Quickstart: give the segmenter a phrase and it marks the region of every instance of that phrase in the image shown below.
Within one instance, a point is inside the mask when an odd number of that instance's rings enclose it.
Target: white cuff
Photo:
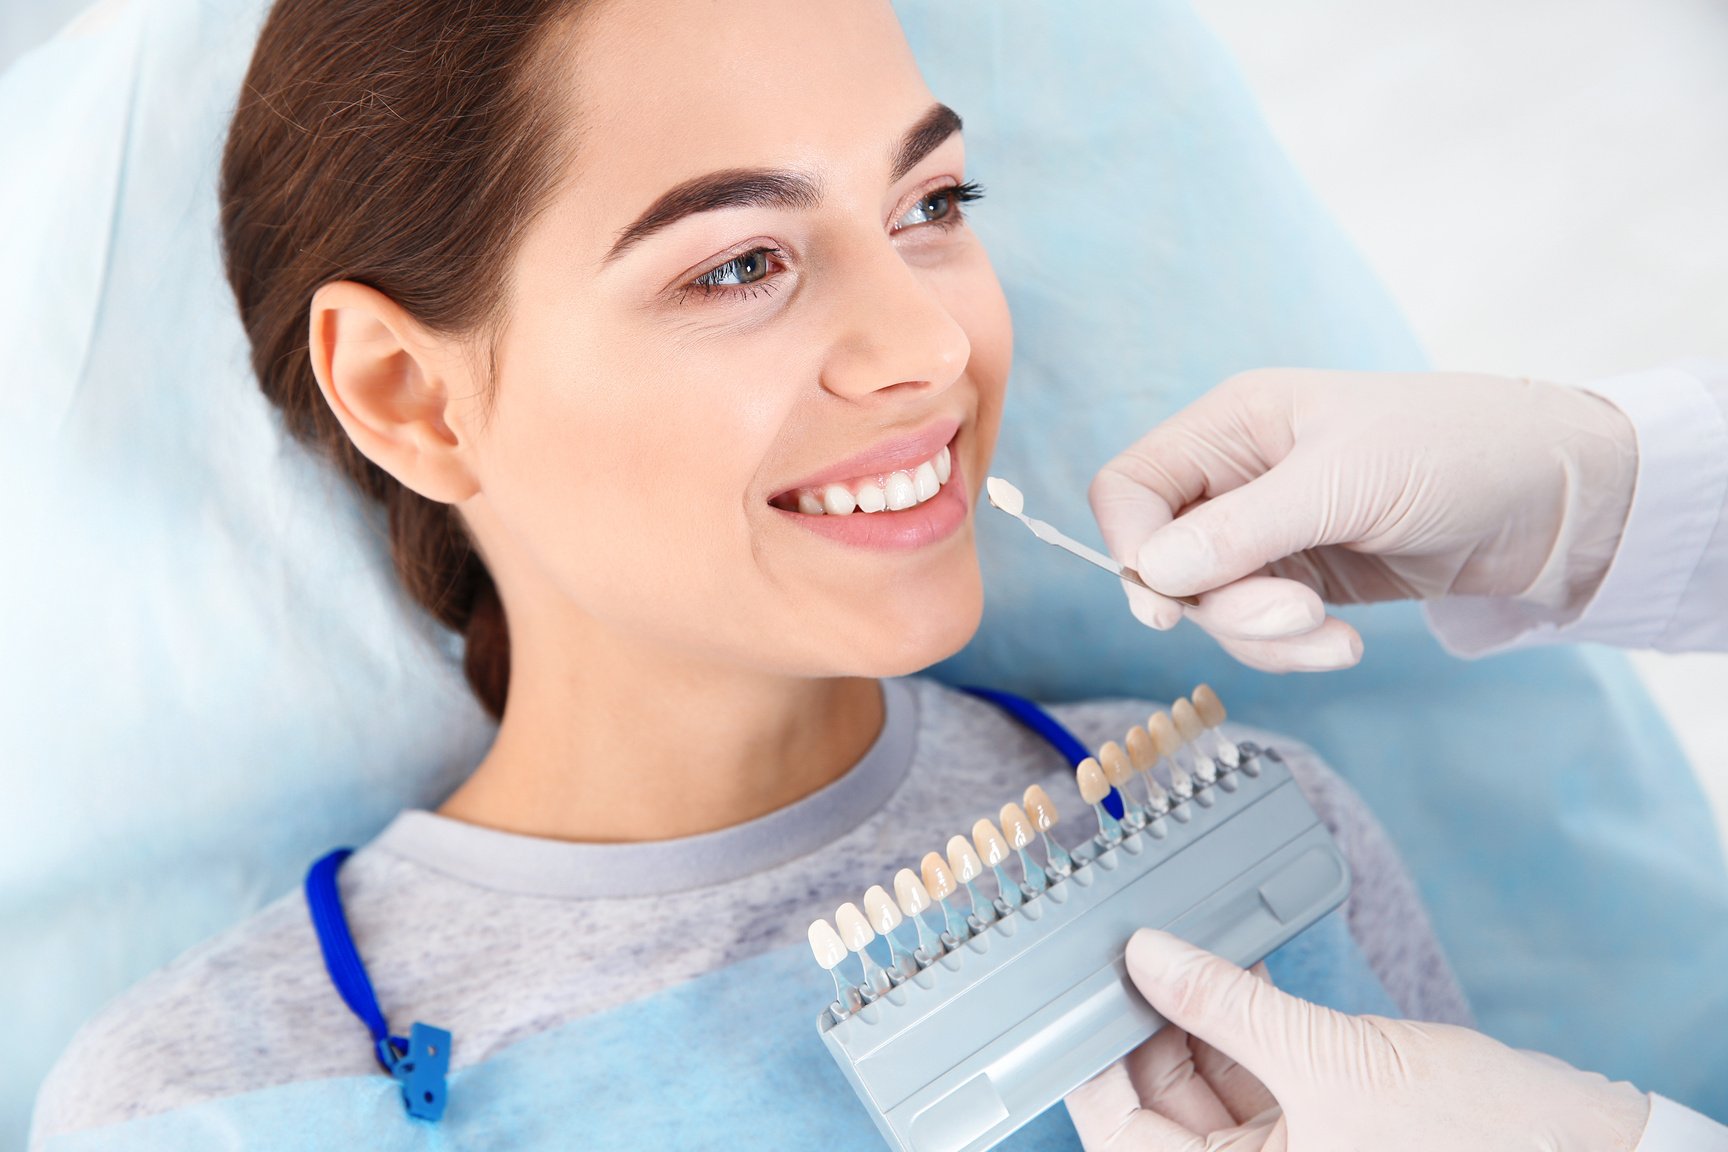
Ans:
[[[1728,500],[1728,422],[1710,389],[1696,375],[1680,367],[1667,367],[1597,382],[1586,388],[1617,406],[1633,425],[1639,452],[1634,494],[1620,543],[1602,583],[1579,615],[1570,621],[1555,620],[1547,610],[1509,598],[1458,597],[1424,605],[1427,622],[1443,646],[1455,655],[1471,656],[1556,642],[1595,641],[1627,647],[1654,647],[1674,620]]]
[[[1654,1093],[1649,1093],[1650,1111],[1643,1137],[1633,1152],[1728,1152],[1728,1128],[1694,1111]]]

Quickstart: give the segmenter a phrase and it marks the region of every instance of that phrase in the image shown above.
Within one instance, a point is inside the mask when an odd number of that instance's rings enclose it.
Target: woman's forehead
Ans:
[[[887,0],[633,0],[599,5],[578,24],[571,68],[576,119],[574,174],[586,201],[613,204],[624,217],[608,224],[620,228],[671,187],[710,172],[743,168],[793,168],[834,187],[861,176],[889,177],[904,137],[934,105]]]

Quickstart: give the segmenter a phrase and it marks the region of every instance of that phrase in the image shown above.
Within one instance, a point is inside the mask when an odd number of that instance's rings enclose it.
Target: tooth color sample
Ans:
[[[972,833],[974,843],[984,863],[993,867],[1003,862],[1008,857],[1008,846],[1000,831],[986,818],[981,818],[975,823]]]
[[[1126,753],[1118,743],[1111,741],[1105,743],[1099,750],[1098,759],[1108,782],[1119,789],[1124,788],[1132,776],[1133,770]]]
[[[1025,808],[1040,831],[1047,831],[1058,823],[1058,811],[1041,786],[1033,785],[1027,788],[1024,795]]]
[[[934,899],[941,900],[954,893],[958,888],[952,873],[942,856],[934,852],[930,852],[921,860],[921,876],[926,889]]]
[[[1002,807],[999,815],[1002,830],[1010,846],[1016,850],[1028,847],[1035,837],[1035,832],[1026,812],[1018,805],[1011,802]]]
[[[910,868],[902,868],[894,878],[895,895],[903,912],[909,916],[915,916],[931,906],[931,897],[925,886]]]
[[[1019,515],[1023,512],[1024,502],[1023,495],[1019,489],[1009,482],[998,477],[989,477],[986,484],[987,494],[992,504],[1013,515]]]
[[[947,849],[948,864],[955,878],[962,883],[968,883],[978,878],[982,871],[982,864],[972,845],[962,836],[956,835],[948,842]]]
[[[843,960],[847,953],[846,947],[833,927],[824,919],[818,919],[809,926],[808,937],[813,954],[819,965],[826,970],[831,970]]]
[[[1171,713],[1176,728],[1183,741],[1188,742],[1197,739],[1205,730],[1192,703],[1185,699],[1179,699],[1173,704]]]
[[[1083,800],[1090,804],[1101,803],[1110,791],[1110,784],[1098,761],[1091,757],[1087,757],[1077,766],[1076,773],[1078,786]]]
[[[878,933],[886,935],[901,923],[903,919],[902,913],[882,886],[874,885],[865,894],[864,906],[867,917]]]
[[[835,920],[839,933],[849,949],[854,952],[860,952],[875,936],[875,932],[856,904],[849,902],[837,909]]]
[[[1173,754],[1181,744],[1176,728],[1169,715],[1163,712],[1154,712],[1148,720],[1147,729],[1154,742],[1160,756],[1168,756]]]
[[[1208,728],[1216,728],[1226,720],[1226,711],[1219,697],[1208,685],[1202,684],[1195,688],[1192,697],[1193,705],[1202,723]]]
[[[1140,726],[1134,726],[1126,735],[1126,749],[1133,767],[1138,771],[1146,771],[1154,765],[1157,759],[1157,750],[1155,744],[1146,729]]]

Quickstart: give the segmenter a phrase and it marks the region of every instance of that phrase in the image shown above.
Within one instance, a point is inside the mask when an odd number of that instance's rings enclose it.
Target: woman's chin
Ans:
[[[982,620],[983,602],[981,582],[974,580],[969,588],[953,590],[942,596],[911,599],[896,604],[893,610],[875,618],[851,654],[841,654],[844,662],[853,666],[849,674],[885,678],[912,674],[923,670],[957,653],[974,637]]]

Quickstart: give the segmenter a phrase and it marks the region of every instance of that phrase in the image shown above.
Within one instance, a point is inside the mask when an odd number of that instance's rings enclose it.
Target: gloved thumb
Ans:
[[[1133,935],[1126,949],[1127,971],[1140,992],[1157,1012],[1192,1036],[1204,1040],[1248,1070],[1281,1100],[1280,1084],[1289,1084],[1298,1062],[1321,1055],[1310,1050],[1317,1040],[1337,1035],[1350,1018],[1290,995],[1226,960],[1167,933],[1142,928]]]
[[[1337,519],[1328,515],[1323,485],[1310,482],[1313,474],[1307,462],[1292,457],[1250,482],[1208,499],[1151,532],[1128,562],[1134,564],[1149,584],[1172,596],[1200,594],[1261,571],[1268,565],[1300,551],[1337,541],[1329,537]]]

